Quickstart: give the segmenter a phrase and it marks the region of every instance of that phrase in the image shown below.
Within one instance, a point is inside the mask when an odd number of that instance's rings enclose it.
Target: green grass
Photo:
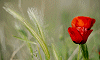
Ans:
[[[56,25],[54,24],[56,23],[52,24],[51,22],[52,26],[53,26],[53,28],[55,28],[55,29],[50,28],[49,26],[48,30],[49,28],[49,34],[53,35],[51,33],[51,32],[56,35],[52,36],[56,38],[52,39],[49,36],[47,39],[47,34],[43,34],[45,33],[44,29],[45,30],[43,27],[42,29],[43,25],[39,24],[43,22],[40,22],[32,9],[33,8],[28,8],[28,11],[27,11],[30,18],[30,21],[25,18],[20,15],[22,14],[19,14],[11,8],[9,7],[4,6],[3,8],[10,14],[15,18],[17,18],[15,19],[19,21],[17,22],[20,22],[23,27],[19,27],[22,29],[16,29],[18,33],[19,34],[21,35],[17,36],[13,35],[13,37],[14,37],[21,41],[21,42],[25,42],[28,48],[31,58],[28,59],[35,60],[37,58],[39,60],[44,60],[42,59],[49,60],[67,60],[71,57],[72,60],[76,60],[77,59],[78,52],[77,48],[78,46],[78,45],[73,43],[69,35],[68,36],[67,28],[72,25],[69,25],[71,21],[69,20],[72,19],[69,15],[71,15],[70,13],[64,12],[63,11],[61,23],[63,27],[61,28],[62,30],[61,29],[59,33],[58,29],[59,31],[59,27],[56,31],[56,29],[53,25]],[[87,43],[86,42],[87,46],[85,45],[81,45],[82,49],[82,54],[81,53],[81,51],[79,55],[80,55],[78,58],[81,59],[84,57],[84,58],[91,59],[99,59],[99,55],[98,54],[95,50],[97,50],[97,46],[99,45],[99,41],[100,37],[99,39],[100,32],[99,34],[100,30],[99,32],[100,29],[98,28],[95,29],[95,27],[93,28],[94,30],[92,34],[91,34]],[[31,34],[32,38],[32,39],[27,38],[29,37],[29,36],[27,32],[29,32]],[[37,50],[38,53],[35,57],[34,54],[34,50]],[[31,19],[32,21],[33,19],[34,24],[32,25],[30,22]],[[3,60],[4,57],[1,53],[1,60]],[[60,35],[55,34],[55,32],[59,34]],[[90,56],[95,56],[93,57]],[[38,13],[37,11],[36,13]],[[83,54],[83,57],[82,55]]]

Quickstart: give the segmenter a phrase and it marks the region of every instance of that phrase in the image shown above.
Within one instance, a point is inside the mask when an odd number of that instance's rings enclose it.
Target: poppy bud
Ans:
[[[77,17],[75,17],[72,21],[71,23],[72,27],[69,27],[68,30],[70,36],[73,42],[77,44],[82,44],[86,43],[88,37],[93,30],[91,28],[95,22],[95,19],[89,17],[79,16]]]

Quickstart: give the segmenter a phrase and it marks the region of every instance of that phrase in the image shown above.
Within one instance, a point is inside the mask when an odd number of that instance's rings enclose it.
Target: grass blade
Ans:
[[[39,47],[38,46],[37,44],[38,51],[40,58],[40,60],[42,60],[42,59]]]
[[[25,39],[15,36],[12,36],[22,41],[27,42],[33,44],[38,44],[29,40]]]
[[[30,43],[27,43],[28,47],[30,50],[31,55],[32,59],[33,60],[35,59],[33,57],[34,53],[33,55],[33,50]]]
[[[35,59],[33,57],[34,53],[33,55],[33,50],[30,43],[29,42],[29,41],[32,42],[29,40],[28,39],[27,33],[23,30],[22,29],[18,29],[18,30],[21,35],[22,37],[23,35],[23,41],[26,41],[27,43],[28,48],[29,48],[32,59],[33,60]],[[18,38],[18,37],[17,36],[17,38]],[[20,37],[20,39],[21,39],[21,38]]]
[[[55,49],[54,45],[52,44],[53,49],[53,53],[55,57],[55,60],[59,60],[58,56]]]

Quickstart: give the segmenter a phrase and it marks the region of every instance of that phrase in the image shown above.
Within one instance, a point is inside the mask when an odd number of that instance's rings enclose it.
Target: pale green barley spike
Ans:
[[[42,39],[40,38],[38,34],[36,34],[36,33],[32,28],[28,26],[28,24],[24,22],[25,25],[32,35],[36,38],[43,50],[47,58],[50,59],[50,55],[46,45]]]
[[[3,7],[6,11],[12,15],[23,23],[32,35],[33,36],[36,38],[43,50],[45,54],[48,59],[49,60],[50,59],[50,55],[46,45],[42,39],[40,37],[34,30],[35,29],[31,28],[31,26],[27,23],[25,22],[27,21],[15,12],[9,8]]]
[[[18,19],[22,22],[24,21],[24,18],[23,18],[11,9],[9,8],[3,7],[6,11],[14,17]]]
[[[34,21],[34,24],[35,22],[38,29],[39,33],[44,41],[45,41],[44,35],[41,27],[36,17],[35,12],[38,13],[37,11],[32,8],[28,8],[28,10],[27,11],[30,18],[30,19]]]

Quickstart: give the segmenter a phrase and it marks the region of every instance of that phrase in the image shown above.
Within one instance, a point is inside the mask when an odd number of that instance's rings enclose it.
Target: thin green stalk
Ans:
[[[53,44],[52,43],[53,51],[53,55],[54,53],[55,60],[59,60],[57,53]]]
[[[29,38],[25,37],[27,44],[28,48],[29,48],[32,59],[33,60],[34,60],[33,55],[33,50],[31,45],[28,41],[28,39]]]
[[[33,44],[38,44],[34,42],[27,39],[24,39],[16,36],[12,36],[22,41]]]
[[[23,37],[24,41],[26,40],[27,45],[30,51],[30,52],[32,59],[33,60],[34,60],[33,55],[33,50],[30,43],[29,44],[30,39],[29,41],[28,38],[27,33],[23,30],[20,29],[18,30],[22,37]]]
[[[33,55],[33,50],[30,43],[27,43],[28,47],[29,48],[32,59],[33,60],[34,60]]]
[[[79,48],[77,60],[79,60],[80,54],[80,45],[79,43]]]
[[[83,60],[89,60],[89,56],[87,46],[86,44],[79,44],[81,45],[81,49],[83,57]]]
[[[40,58],[40,60],[42,60],[42,59],[39,47],[38,46],[37,44],[38,51]]]

